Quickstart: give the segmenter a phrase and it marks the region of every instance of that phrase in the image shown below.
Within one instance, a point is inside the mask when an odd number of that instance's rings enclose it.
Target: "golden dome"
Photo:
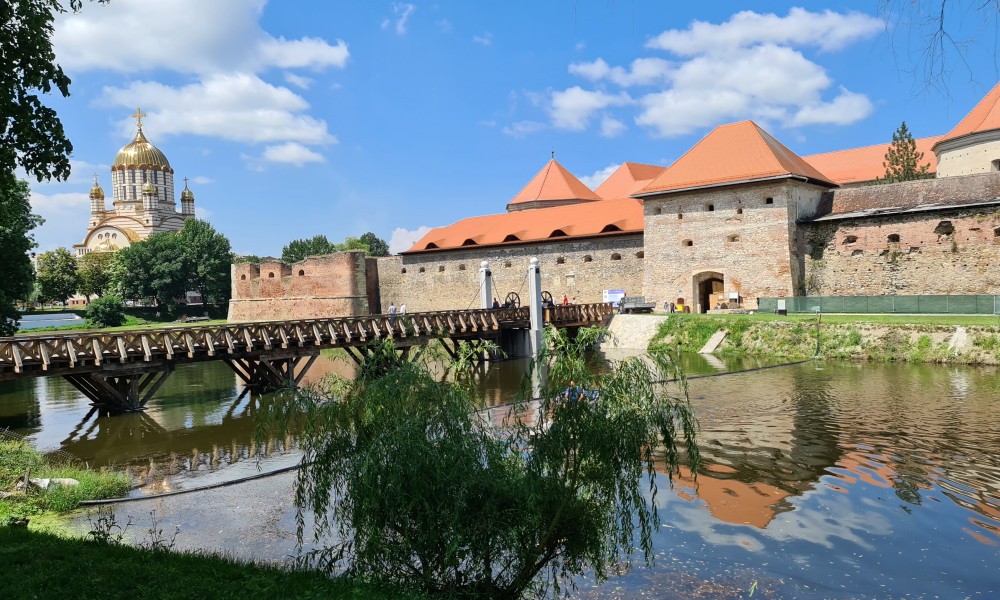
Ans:
[[[156,188],[151,182],[147,181],[142,184],[141,193],[145,195],[146,194],[156,194]]]
[[[185,176],[185,187],[181,194],[181,200],[194,200],[194,196],[192,191],[188,188],[187,179]]]
[[[96,176],[95,177],[94,185],[93,185],[90,191],[90,198],[105,198],[105,194],[102,188],[97,181]]]
[[[122,148],[116,156],[112,169],[118,169],[131,167],[136,168],[146,166],[159,167],[165,170],[172,170],[167,159],[163,153],[146,139],[140,127],[134,140]]]

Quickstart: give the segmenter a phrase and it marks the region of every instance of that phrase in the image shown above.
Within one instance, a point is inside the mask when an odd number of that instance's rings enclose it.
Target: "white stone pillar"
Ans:
[[[479,273],[481,304],[481,309],[487,309],[492,308],[493,291],[492,274],[489,268],[489,262],[485,260],[481,262]]]
[[[542,345],[542,331],[544,327],[544,316],[541,298],[541,278],[538,258],[534,257],[530,259],[528,273],[528,300],[530,308],[529,335],[532,355],[537,357]]]

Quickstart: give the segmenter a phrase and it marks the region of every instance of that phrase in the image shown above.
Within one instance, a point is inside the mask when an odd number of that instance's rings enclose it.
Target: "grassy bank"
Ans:
[[[199,305],[174,307],[174,314],[169,314],[164,310],[154,307],[128,307],[124,309],[126,320],[122,326],[107,328],[95,328],[84,323],[73,325],[57,327],[45,327],[19,330],[18,335],[27,335],[56,332],[103,331],[111,331],[176,326],[184,326],[177,320],[182,317],[200,317],[204,315],[206,309]],[[209,305],[208,310],[208,316],[213,320],[193,323],[192,325],[205,325],[225,323],[227,316],[227,308],[223,306]],[[50,313],[69,314],[74,314],[86,319],[86,309],[58,307],[57,309],[47,308],[39,310],[29,311],[24,315],[37,315]]]
[[[416,596],[344,580],[333,580],[315,572],[289,570],[273,566],[257,565],[220,557],[180,553],[66,538],[19,528],[0,527],[0,597],[7,599],[34,599],[97,598],[112,600],[236,599],[241,600],[280,598],[288,599],[419,600]]]
[[[34,490],[27,493],[17,493],[5,498],[0,498],[0,528],[21,517],[34,517],[45,513],[62,512],[75,509],[81,500],[121,497],[131,488],[131,480],[125,473],[104,470],[96,471],[68,462],[53,462],[48,460],[22,440],[0,438],[0,491],[12,492],[18,480],[29,470],[31,478],[70,478],[79,481],[79,486],[57,486],[44,490]]]
[[[803,359],[815,355],[819,331],[819,356],[826,358],[842,358],[877,361],[900,361],[926,363],[1000,364],[1000,328],[996,317],[984,316],[866,315],[824,315],[818,329],[816,317],[811,315],[683,315],[673,315],[663,324],[650,344],[698,352],[716,331],[727,330],[727,336],[715,353],[725,355],[761,356],[788,359]],[[953,347],[951,343],[958,326],[965,328],[966,335]]]

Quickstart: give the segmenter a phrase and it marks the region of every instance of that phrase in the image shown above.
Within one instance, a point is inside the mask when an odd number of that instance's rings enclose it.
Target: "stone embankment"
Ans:
[[[700,318],[682,317],[667,319],[650,342],[651,346],[662,345],[672,349],[679,348],[684,351],[699,352],[716,333],[723,330],[728,333],[715,350],[715,354],[728,355],[763,356],[801,360],[817,353],[824,358],[932,363],[1000,365],[1000,327],[914,324],[891,324],[870,322],[822,324],[818,329],[814,321],[768,321],[737,317],[717,318]]]
[[[637,349],[644,350],[648,347],[651,340],[655,337],[661,326],[668,319],[668,315],[632,315],[618,314],[613,316],[608,326],[608,334],[600,344],[601,350],[614,349]]]

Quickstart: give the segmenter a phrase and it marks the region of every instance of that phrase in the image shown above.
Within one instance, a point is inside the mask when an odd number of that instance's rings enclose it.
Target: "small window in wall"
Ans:
[[[440,265],[438,269],[439,272],[443,272],[445,271],[445,267],[444,265]]]
[[[693,241],[689,239],[681,241],[681,245],[684,247],[689,247],[693,246]]]
[[[643,259],[644,257],[644,251],[638,251],[637,253],[636,251],[635,257],[638,259]]]
[[[407,269],[406,268],[402,268],[401,270],[401,274],[405,274],[407,273]]]
[[[994,232],[994,237],[1000,237],[1000,227],[996,228],[995,228],[993,232]]]
[[[458,268],[459,271],[463,271],[466,270],[466,265],[464,264],[460,264]]]
[[[274,278],[274,276],[275,276],[273,272],[269,272],[268,277],[270,278]]]
[[[242,280],[246,280],[246,275],[244,274],[242,275],[241,275],[240,279]]]
[[[425,272],[425,268],[424,267],[420,267],[418,271],[419,273],[423,273]]]
[[[711,212],[715,210],[715,208],[714,204],[708,204],[706,207],[707,211]]]
[[[733,234],[726,237],[728,243],[729,242],[739,242],[740,240],[739,235],[737,234]]]
[[[565,264],[565,258],[561,256],[557,258],[556,263],[557,264]]]
[[[653,215],[658,215],[662,213],[662,208],[660,207],[656,207],[651,211]]]
[[[678,219],[683,219],[683,213],[678,213],[677,216]]]
[[[887,240],[890,243],[899,243],[900,241],[900,235],[898,234],[892,234],[888,235]]]
[[[593,259],[591,255],[585,255],[583,258],[583,262],[586,263],[592,262]]]
[[[504,265],[505,268],[510,268],[512,265],[511,261],[506,261]]]
[[[765,199],[765,204],[768,205],[772,205],[774,202],[773,198],[770,197]]]
[[[847,244],[852,244],[857,242],[858,237],[853,235],[849,235],[844,238],[843,244],[844,242],[845,246]]]
[[[303,276],[305,275],[305,271],[300,269],[298,272],[298,276]]]
[[[617,253],[613,253],[611,256],[611,260],[614,261],[622,260],[621,259],[621,255]]]
[[[934,230],[934,233],[940,235],[952,235],[954,232],[954,227],[951,221],[940,221]]]
[[[1000,159],[996,159],[991,162],[992,170],[995,171],[1000,171]]]
[[[742,215],[743,213],[743,209],[741,208],[736,209],[736,215]]]

